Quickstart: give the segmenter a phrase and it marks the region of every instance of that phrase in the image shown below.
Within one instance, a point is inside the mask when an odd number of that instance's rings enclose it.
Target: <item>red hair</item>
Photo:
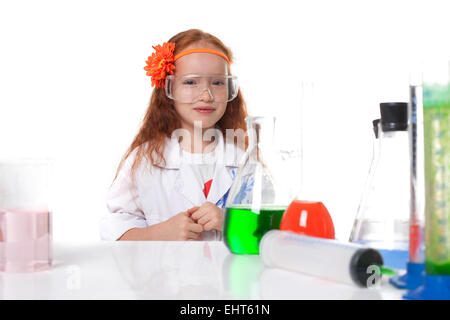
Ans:
[[[148,159],[152,165],[165,167],[164,151],[166,138],[170,138],[174,130],[181,127],[181,123],[172,101],[166,97],[165,88],[155,88],[152,93],[149,105],[139,130],[125,154],[121,160],[117,170],[116,178],[124,162],[132,152],[136,149],[136,156],[132,165],[131,172],[134,173],[144,157]],[[225,54],[232,63],[233,61],[232,51],[224,45],[221,40],[210,34],[197,29],[191,29],[180,33],[171,38],[168,42],[175,43],[174,55],[179,53],[189,46],[196,43],[207,43],[214,46]],[[225,138],[226,129],[241,129],[247,131],[245,120],[247,112],[245,103],[240,88],[237,97],[228,103],[224,114],[220,120],[216,123],[216,128],[220,130]],[[245,147],[249,144],[246,136]],[[144,143],[147,143],[147,148],[142,147]],[[234,143],[237,144],[236,137]]]

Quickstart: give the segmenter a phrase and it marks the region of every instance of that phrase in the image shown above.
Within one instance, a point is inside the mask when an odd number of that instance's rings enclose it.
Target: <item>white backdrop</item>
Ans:
[[[48,156],[54,159],[57,189],[54,207],[54,240],[98,240],[98,220],[105,212],[105,194],[113,178],[119,161],[137,131],[147,106],[152,89],[143,69],[154,45],[162,43],[178,32],[197,27],[218,36],[232,49],[236,59],[231,71],[238,76],[251,115],[276,115],[280,131],[280,143],[290,148],[300,141],[300,105],[302,81],[314,82],[314,103],[303,109],[304,190],[307,197],[322,200],[332,214],[339,239],[347,240],[370,163],[371,151],[371,120],[378,117],[378,103],[384,101],[406,101],[408,97],[408,77],[411,65],[430,54],[450,54],[450,21],[446,1],[235,1],[128,1],[0,1],[0,156]]]

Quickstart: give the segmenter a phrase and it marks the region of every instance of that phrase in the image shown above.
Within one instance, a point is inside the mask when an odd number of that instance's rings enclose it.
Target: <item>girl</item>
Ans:
[[[247,144],[245,118],[247,114],[244,100],[237,84],[237,79],[229,72],[233,54],[217,37],[199,30],[193,29],[178,34],[171,38],[168,43],[154,47],[155,51],[148,60],[145,69],[154,87],[149,106],[140,129],[120,163],[113,183],[107,197],[107,207],[109,212],[100,222],[101,238],[109,240],[220,240],[226,199],[238,166],[238,161],[245,151]]]

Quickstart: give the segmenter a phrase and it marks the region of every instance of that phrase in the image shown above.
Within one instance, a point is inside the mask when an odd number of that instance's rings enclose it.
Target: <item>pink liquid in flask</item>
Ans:
[[[28,210],[12,210],[0,208],[0,271],[7,272],[31,272],[47,270],[51,267],[52,259],[52,229],[51,213],[48,209]]]

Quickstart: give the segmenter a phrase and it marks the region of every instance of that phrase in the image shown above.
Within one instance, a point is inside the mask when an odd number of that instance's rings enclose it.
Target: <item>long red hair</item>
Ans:
[[[116,178],[124,162],[132,152],[136,149],[136,156],[131,168],[132,175],[144,157],[148,159],[152,165],[164,167],[165,163],[164,155],[165,143],[166,138],[170,138],[174,130],[181,127],[181,123],[178,115],[173,106],[173,101],[166,97],[165,88],[155,88],[152,93],[149,105],[139,130],[125,154],[121,160],[116,173]],[[192,29],[179,33],[171,38],[168,42],[175,43],[174,55],[179,53],[189,46],[196,43],[207,43],[213,45],[225,54],[232,64],[233,58],[231,50],[224,45],[221,40],[210,34],[198,29]],[[221,131],[225,138],[226,129],[242,130],[247,131],[245,120],[247,116],[246,106],[240,88],[237,97],[233,100],[228,102],[226,110],[221,119],[217,122],[215,127]],[[142,149],[143,143],[147,143],[147,147]],[[245,147],[249,144],[246,136]]]

